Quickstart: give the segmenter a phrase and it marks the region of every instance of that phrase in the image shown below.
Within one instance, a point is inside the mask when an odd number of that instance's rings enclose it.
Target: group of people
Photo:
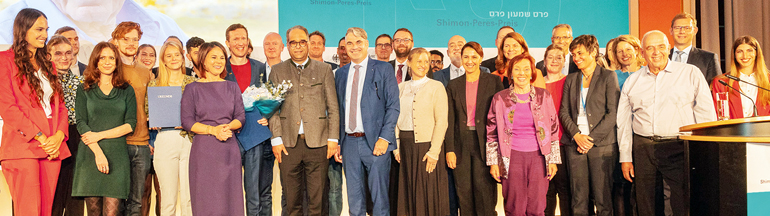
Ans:
[[[46,15],[35,9],[22,9],[14,20],[12,48],[0,53],[0,115],[4,121],[0,153],[3,173],[8,183],[17,215],[83,215],[84,203],[89,215],[148,215],[152,181],[157,187],[158,215],[175,215],[179,199],[182,215],[272,215],[273,165],[277,160],[282,188],[282,212],[287,215],[341,215],[343,170],[346,179],[349,215],[496,215],[497,183],[501,183],[505,215],[554,215],[558,196],[561,215],[687,215],[683,142],[677,138],[680,126],[717,120],[713,94],[728,92],[731,118],[752,117],[755,105],[738,93],[743,92],[755,101],[759,115],[770,115],[770,93],[723,75],[716,54],[693,47],[692,40],[697,31],[696,19],[686,12],[673,18],[670,31],[675,43],[672,48],[665,33],[655,30],[639,38],[626,34],[610,40],[602,56],[596,36],[583,34],[573,39],[570,25],[556,25],[542,61],[536,62],[523,36],[507,25],[499,29],[495,41],[497,56],[485,60],[483,47],[456,34],[448,40],[446,53],[452,63],[443,70],[443,53],[414,47],[412,32],[402,27],[391,36],[383,33],[374,40],[376,60],[368,56],[369,40],[366,30],[352,26],[338,43],[337,56],[339,64],[324,61],[325,35],[298,25],[287,30],[286,34],[268,33],[263,40],[266,63],[249,58],[254,49],[245,26],[236,23],[227,28],[225,45],[195,37],[183,44],[177,37],[169,37],[157,53],[152,45],[138,45],[143,33],[138,23],[122,22],[114,29],[111,41],[97,43],[86,64],[76,61],[80,41],[74,28],[62,27],[49,39]],[[735,40],[729,76],[769,89],[768,72],[759,42],[749,35]],[[183,90],[180,108],[181,125],[173,128],[148,128],[147,88],[157,86],[180,86]],[[257,111],[245,111],[241,95],[249,86],[268,82],[293,84],[276,115],[266,119]],[[263,126],[268,127],[273,137],[263,141],[256,137]],[[288,49],[291,59],[280,59],[284,48]],[[195,67],[186,69],[186,59]],[[389,62],[392,51],[397,57]]]

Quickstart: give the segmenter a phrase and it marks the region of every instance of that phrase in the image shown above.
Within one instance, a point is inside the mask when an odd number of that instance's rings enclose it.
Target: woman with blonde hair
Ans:
[[[620,89],[622,89],[625,80],[633,73],[639,70],[646,63],[641,54],[641,45],[640,41],[637,37],[630,35],[620,35],[616,40],[613,46],[614,52],[608,52],[608,55],[614,55],[614,58],[618,63],[615,71],[618,79]]]
[[[190,151],[192,146],[190,134],[183,130],[181,126],[171,128],[150,128],[159,131],[155,141],[155,148],[153,162],[161,191],[161,197],[163,197],[160,202],[161,215],[176,215],[177,192],[181,199],[181,207],[182,215],[191,215],[192,210],[191,205],[188,174],[189,166]],[[185,75],[185,61],[183,48],[180,44],[173,42],[166,42],[161,49],[159,60],[158,73],[158,77],[149,83],[147,87],[174,86],[180,86],[183,92],[186,85],[196,81],[192,76]],[[148,116],[150,111],[146,101],[146,108]]]
[[[754,107],[751,101],[755,101],[758,116],[765,116],[770,115],[770,92],[766,91],[760,91],[756,86],[733,80],[727,77],[729,75],[739,78],[741,80],[754,84],[763,88],[770,89],[770,82],[768,76],[769,72],[763,55],[762,49],[758,41],[753,37],[747,35],[736,39],[732,46],[733,54],[733,59],[732,64],[728,73],[717,76],[712,82],[712,94],[716,104],[716,94],[726,92],[728,93],[729,115],[731,119],[737,118],[752,117],[754,112]],[[749,96],[751,100],[748,100],[737,91],[731,89],[719,83],[719,81],[725,82]]]

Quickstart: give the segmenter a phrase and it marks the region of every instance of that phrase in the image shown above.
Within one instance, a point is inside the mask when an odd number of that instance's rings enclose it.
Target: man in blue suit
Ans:
[[[246,121],[237,136],[241,149],[244,172],[244,181],[247,216],[272,215],[272,175],[275,158],[269,141],[271,134],[267,126],[267,120],[261,116],[258,110],[246,112]],[[238,24],[234,24],[226,29],[226,44],[231,54],[226,63],[227,75],[224,80],[237,82],[242,93],[249,85],[259,86],[267,80],[265,64],[256,60],[248,58],[250,40],[245,26]]]
[[[337,70],[335,78],[340,110],[340,141],[342,149],[334,158],[342,163],[347,182],[347,190],[350,216],[361,216],[366,215],[364,184],[368,184],[370,191],[371,198],[374,204],[373,215],[378,216],[390,215],[388,194],[391,157],[390,152],[396,148],[395,128],[399,113],[399,92],[393,68],[389,63],[368,58],[367,52],[369,45],[366,32],[360,28],[354,27],[348,29],[345,40],[347,53],[350,57],[352,63],[342,66]],[[363,182],[365,178],[369,182]]]
[[[451,63],[449,67],[440,70],[434,74],[433,79],[434,79],[442,83],[445,87],[448,85],[449,81],[465,74],[465,70],[462,65],[461,48],[465,45],[466,41],[461,35],[456,35],[451,37],[448,43],[447,55],[450,59]],[[480,71],[483,72],[490,73],[490,71],[487,67],[480,66]]]

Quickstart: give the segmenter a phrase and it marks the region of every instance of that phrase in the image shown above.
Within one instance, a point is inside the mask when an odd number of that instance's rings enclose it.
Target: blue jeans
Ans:
[[[144,190],[144,186],[146,178],[150,170],[152,162],[151,161],[151,153],[148,145],[127,145],[128,155],[129,153],[130,169],[130,185],[129,197],[126,203],[125,214],[127,216],[141,216],[141,201]]]
[[[241,148],[242,158],[242,162],[244,169],[244,181],[246,204],[246,211],[248,216],[272,216],[272,197],[273,169],[275,158],[272,151],[272,146],[268,140],[246,151]]]

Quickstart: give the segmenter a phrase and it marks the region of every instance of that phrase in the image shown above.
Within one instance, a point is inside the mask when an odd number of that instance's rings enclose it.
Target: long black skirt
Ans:
[[[415,140],[413,131],[400,131],[400,141],[401,141],[399,150],[401,159],[398,189],[398,215],[411,215],[409,216],[421,215],[442,216],[449,215],[449,202],[448,183],[445,156],[443,151],[439,155],[439,159],[433,172],[429,173],[426,170],[427,161],[423,161],[424,156],[430,150],[430,142],[418,143],[413,142]]]

